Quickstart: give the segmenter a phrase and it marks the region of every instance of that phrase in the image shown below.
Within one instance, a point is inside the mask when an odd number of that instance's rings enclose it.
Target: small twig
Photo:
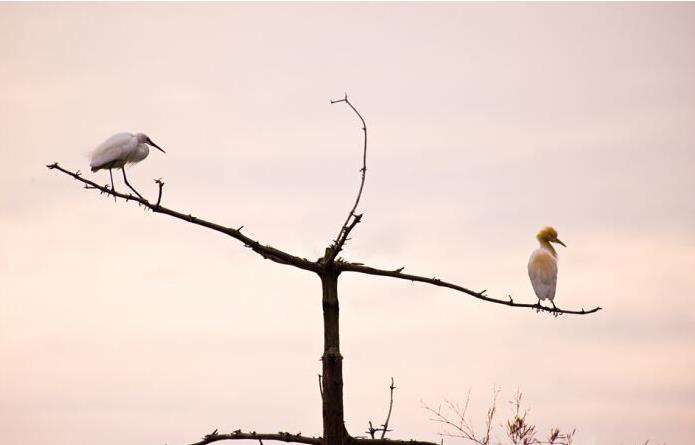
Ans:
[[[375,428],[374,428],[372,423],[371,420],[368,423],[368,430],[367,432],[371,437],[373,440],[375,437],[375,433],[379,430]]]
[[[342,250],[343,245],[348,241],[352,239],[348,237],[349,234],[358,223],[360,223],[363,215],[359,214],[360,215],[353,215],[353,219],[343,232],[338,242],[334,243],[331,249],[329,259],[332,257],[334,259],[337,254],[336,246],[341,246],[337,251]]]
[[[442,436],[447,437],[460,437],[468,440],[480,445],[488,445],[477,437],[472,427],[467,419],[467,412],[470,400],[470,389],[467,394],[463,409],[448,400],[445,400],[449,410],[454,413],[457,422],[447,417],[442,411],[441,404],[436,410],[430,407],[421,401],[421,407],[434,416],[430,420],[452,428],[456,433],[454,434],[446,432],[438,433]]]
[[[381,437],[381,439],[384,439],[387,431],[391,430],[388,430],[388,426],[390,419],[392,411],[393,403],[393,396],[394,390],[396,387],[394,385],[394,380],[392,376],[391,379],[391,385],[389,386],[390,392],[390,400],[388,413],[385,422],[384,421]]]
[[[492,426],[497,407],[497,398],[499,394],[500,390],[498,389],[493,389],[493,399],[490,407],[488,410],[486,420],[486,431],[484,441],[486,444],[490,443]]]
[[[323,399],[324,395],[323,388],[322,375],[320,374],[318,374],[318,381],[321,398]]]
[[[154,181],[158,186],[158,197],[155,206],[157,209],[160,205],[161,200],[162,196],[162,193],[163,187],[165,183],[159,178]]]

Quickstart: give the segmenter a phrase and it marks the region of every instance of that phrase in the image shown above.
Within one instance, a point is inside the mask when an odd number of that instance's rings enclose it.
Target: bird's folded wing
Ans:
[[[554,298],[557,280],[557,260],[548,252],[543,249],[540,249],[531,256],[528,266],[528,271],[530,279],[537,296],[542,299],[548,298],[552,300]]]
[[[531,259],[529,266],[529,275],[533,275],[533,277],[544,283],[549,283],[556,280],[558,270],[557,267],[557,261],[550,253],[542,252],[537,252]]]
[[[134,148],[133,145],[138,145],[132,134],[128,133],[119,133],[110,137],[96,148],[92,154],[91,157],[90,167],[94,168],[103,166],[117,160],[124,160],[128,157],[128,153]]]

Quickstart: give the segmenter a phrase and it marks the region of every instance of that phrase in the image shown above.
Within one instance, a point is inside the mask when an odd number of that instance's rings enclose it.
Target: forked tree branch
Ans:
[[[384,422],[379,428],[375,428],[370,420],[368,423],[368,429],[365,433],[369,434],[372,439],[374,439],[377,432],[381,431],[380,439],[385,439],[386,433],[391,432],[388,428],[393,406],[393,393],[395,388],[394,381],[393,377],[391,377],[391,383],[389,387],[390,393],[390,399],[388,412],[386,418]]]
[[[355,214],[364,188],[367,168],[366,164],[367,146],[367,128],[364,118],[348,99],[347,94],[345,94],[344,98],[339,100],[331,100],[331,104],[345,102],[354,112],[361,121],[364,139],[363,145],[362,168],[360,169],[361,175],[361,179],[359,189],[354,203],[349,213],[330,249],[329,253],[326,259],[326,263],[330,263],[334,261],[338,254],[342,249],[350,233],[361,220],[363,214]]]
[[[265,245],[243,234],[240,228],[227,227],[187,214],[170,209],[160,205],[163,185],[162,180],[157,180],[158,188],[158,197],[157,202],[153,204],[143,198],[114,191],[106,186],[102,186],[82,177],[80,171],[72,172],[61,167],[57,162],[46,166],[48,168],[58,170],[85,184],[85,188],[98,190],[102,193],[129,201],[133,201],[157,213],[165,214],[181,220],[208,228],[227,235],[238,240],[264,258],[282,264],[294,266],[304,270],[317,271],[319,266],[314,262],[285,252],[271,246]]]
[[[555,315],[566,314],[571,314],[584,315],[593,313],[602,309],[601,307],[597,307],[587,310],[583,309],[579,310],[568,310],[544,306],[537,303],[532,304],[528,303],[516,303],[510,295],[508,300],[504,300],[490,297],[485,294],[485,290],[478,292],[468,289],[462,286],[447,282],[435,277],[431,278],[405,273],[402,272],[403,268],[392,270],[388,270],[378,269],[357,263],[343,262],[338,262],[338,270],[342,272],[355,272],[365,274],[389,277],[416,282],[421,282],[458,291],[479,299],[493,303],[514,307],[530,308],[539,311],[545,311]]]

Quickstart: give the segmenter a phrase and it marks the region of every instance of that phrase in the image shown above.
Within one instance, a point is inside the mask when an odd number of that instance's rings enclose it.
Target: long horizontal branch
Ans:
[[[69,171],[55,163],[46,166],[51,170],[56,169],[85,184],[86,188],[98,190],[102,193],[127,200],[136,202],[157,213],[166,214],[175,218],[220,232],[238,240],[261,256],[277,263],[289,265],[303,269],[318,272],[320,267],[317,263],[285,252],[271,246],[265,245],[243,234],[240,228],[227,227],[167,208],[160,205],[163,183],[158,182],[159,188],[158,200],[154,205],[143,198],[114,191],[82,177],[79,171],[75,172]],[[438,278],[430,278],[411,274],[403,273],[402,269],[390,270],[379,269],[355,263],[338,262],[339,271],[351,272],[390,277],[409,281],[426,283],[455,290],[485,301],[508,306],[528,308],[555,314],[571,314],[584,315],[593,313],[603,309],[599,307],[587,310],[568,310],[543,306],[536,303],[517,303],[510,297],[506,299],[497,299],[485,295],[485,291],[477,292],[455,284],[444,281]]]
[[[160,205],[163,182],[157,182],[159,186],[158,199],[155,205],[143,198],[118,192],[82,177],[79,171],[75,172],[69,171],[55,163],[46,166],[52,170],[58,170],[85,184],[85,188],[98,190],[103,193],[129,201],[133,201],[148,208],[154,212],[168,215],[184,221],[211,229],[229,236],[238,240],[261,256],[277,263],[289,265],[306,270],[317,271],[319,266],[314,262],[295,256],[273,247],[261,243],[243,234],[239,228],[226,227],[194,216],[190,214],[185,214]]]
[[[302,436],[301,433],[293,434],[287,432],[271,433],[256,433],[255,431],[246,433],[238,430],[228,434],[219,434],[216,429],[213,433],[207,435],[200,441],[189,445],[204,445],[215,442],[225,440],[256,440],[261,441],[265,440],[308,444],[317,445],[323,445],[323,440],[319,437],[314,437]]]
[[[543,306],[536,303],[515,303],[511,296],[506,300],[494,298],[485,295],[485,291],[477,292],[455,284],[444,281],[438,278],[430,278],[411,274],[403,273],[402,268],[394,270],[384,270],[371,267],[360,264],[345,262],[338,263],[339,271],[352,272],[389,277],[416,282],[420,282],[451,289],[467,294],[475,298],[489,302],[508,306],[534,309],[540,311],[544,311],[555,314],[571,314],[584,315],[593,313],[603,309],[599,306],[592,309],[570,310]]]
[[[261,444],[263,440],[284,442],[291,443],[299,443],[315,445],[324,445],[322,437],[314,437],[304,436],[300,433],[296,434],[292,434],[287,432],[271,433],[243,432],[239,430],[226,434],[219,434],[216,429],[213,433],[207,435],[200,441],[190,444],[191,445],[206,445],[214,442],[226,440],[258,440]],[[358,445],[439,445],[433,442],[410,440],[376,439],[359,438],[349,437],[348,443]]]
[[[440,445],[433,442],[413,440],[403,440],[383,438],[384,439],[358,438],[350,438],[350,443],[362,445]]]

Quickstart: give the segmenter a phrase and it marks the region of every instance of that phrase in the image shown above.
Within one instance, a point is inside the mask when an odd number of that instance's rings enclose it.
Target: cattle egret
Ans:
[[[555,309],[554,299],[556,290],[558,267],[557,253],[551,243],[557,243],[566,247],[564,243],[558,239],[557,231],[551,227],[546,227],[538,233],[536,237],[540,243],[540,248],[536,250],[531,254],[528,265],[528,273],[534,290],[539,300],[539,306],[542,300],[549,299]]]
[[[90,166],[93,173],[101,169],[108,169],[111,180],[111,190],[115,192],[113,183],[112,168],[121,168],[126,185],[142,199],[142,197],[128,182],[124,169],[127,164],[134,164],[141,161],[147,157],[149,153],[149,149],[148,144],[156,148],[165,153],[163,149],[157,145],[146,135],[142,133],[133,134],[124,132],[115,134],[109,138],[97,147],[92,154]]]

